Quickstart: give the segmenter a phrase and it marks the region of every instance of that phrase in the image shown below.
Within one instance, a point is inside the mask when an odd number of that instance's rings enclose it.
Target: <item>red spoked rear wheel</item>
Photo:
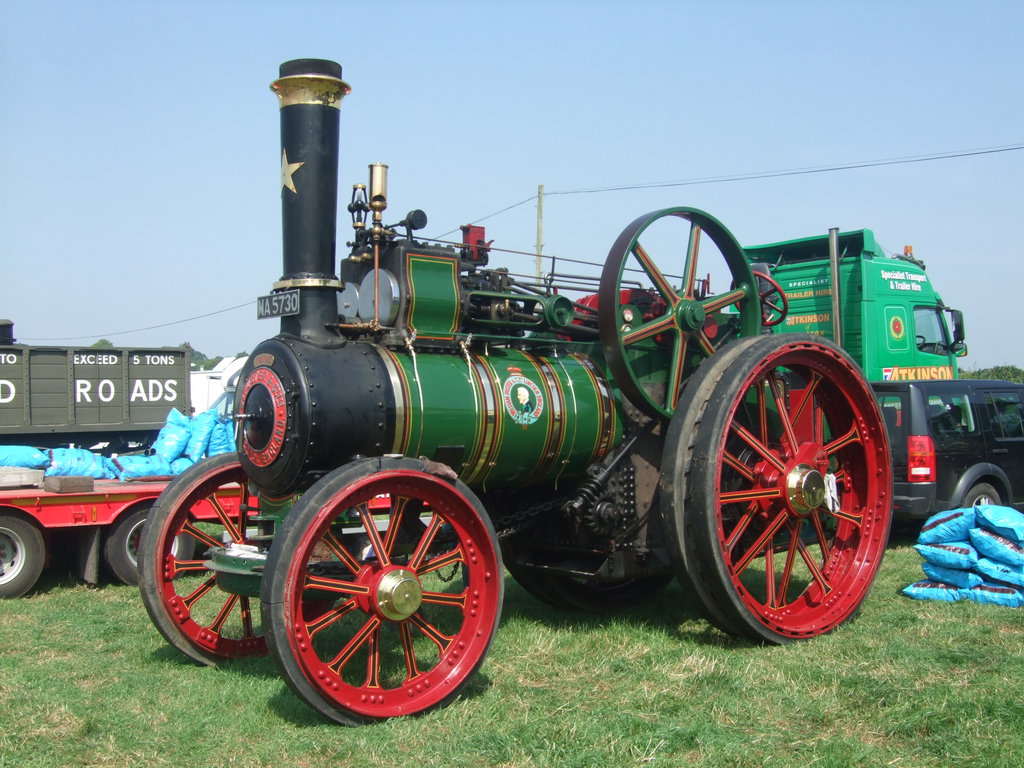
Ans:
[[[667,486],[674,514],[674,556],[685,568],[713,623],[732,633],[775,643],[816,636],[836,628],[854,615],[867,594],[884,554],[891,516],[891,467],[886,435],[876,401],[860,370],[844,351],[820,337],[781,335],[750,340],[730,359],[706,367],[688,387],[666,439],[665,467],[674,467]]]
[[[156,627],[168,642],[196,661],[212,665],[229,658],[267,653],[260,621],[249,597],[226,593],[217,587],[215,573],[207,567],[210,548],[246,543],[248,519],[258,513],[258,499],[248,490],[247,479],[234,452],[207,459],[186,470],[169,484],[149,512],[139,545],[138,560],[139,587],[146,608]]]
[[[493,527],[479,500],[465,485],[425,473],[421,462],[409,459],[375,459],[353,462],[324,477],[307,492],[286,519],[272,547],[263,588],[263,609],[269,625],[270,649],[288,684],[301,698],[326,717],[348,725],[421,712],[449,701],[459,692],[485,659],[499,622],[504,590],[502,561]]]

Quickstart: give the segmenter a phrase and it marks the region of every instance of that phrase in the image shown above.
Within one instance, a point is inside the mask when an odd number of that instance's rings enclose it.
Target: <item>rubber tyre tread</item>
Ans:
[[[133,530],[139,526],[143,526],[153,505],[144,505],[120,516],[106,536],[103,547],[103,555],[104,563],[111,572],[121,583],[132,586],[138,586],[138,563],[132,561],[128,552],[128,542]]]
[[[741,630],[718,605],[686,542],[695,534],[686,530],[685,499],[686,488],[685,479],[695,444],[698,426],[705,413],[708,402],[722,378],[731,367],[738,356],[757,343],[761,337],[744,337],[731,342],[702,364],[685,384],[675,412],[667,427],[662,459],[659,486],[670,558],[683,591],[696,595],[698,606],[705,618],[717,628],[731,635],[741,635]],[[706,514],[715,515],[714,510],[707,510]]]

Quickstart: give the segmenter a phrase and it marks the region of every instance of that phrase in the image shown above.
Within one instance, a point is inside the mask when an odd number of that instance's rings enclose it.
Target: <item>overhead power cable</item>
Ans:
[[[72,341],[90,339],[103,338],[164,328],[189,322],[236,310],[254,304],[256,300],[251,300],[241,304],[227,308],[183,319],[136,329],[99,334],[94,334],[77,336],[45,337],[23,337],[25,341]]]
[[[1024,143],[928,154],[843,163],[820,166],[740,173],[736,174],[688,179],[614,185],[601,187],[546,191],[544,196],[587,194],[645,189],[664,188],[744,181],[823,173],[884,166],[927,162],[1024,150]],[[478,223],[537,199],[535,194],[528,198],[472,221]],[[456,231],[451,230],[438,237],[442,238]]]

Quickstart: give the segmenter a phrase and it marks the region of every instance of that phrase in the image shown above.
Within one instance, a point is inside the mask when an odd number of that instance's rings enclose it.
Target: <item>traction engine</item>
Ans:
[[[489,265],[496,252],[481,226],[464,226],[461,243],[419,238],[427,217],[419,209],[388,225],[387,165],[371,164],[368,183],[355,185],[348,208],[355,230],[346,255],[334,263],[340,103],[349,90],[335,62],[307,59],[284,63],[272,88],[280,102],[284,274],[258,303],[259,314],[280,317],[280,332],[253,349],[236,393],[237,452],[205,460],[174,480],[151,511],[139,549],[140,589],[149,614],[166,641],[205,665],[268,651],[295,694],[329,719],[350,725],[424,711],[452,700],[484,661],[500,621],[506,570],[528,593],[561,609],[603,609],[642,600],[676,579],[695,596],[710,623],[728,633],[771,644],[813,638],[850,620],[864,599],[882,559],[889,529],[891,474],[886,433],[874,398],[857,365],[840,348],[819,337],[770,333],[786,312],[785,296],[771,280],[753,272],[735,238],[717,219],[695,208],[673,207],[640,216],[622,231],[601,264],[565,259],[540,278]],[[195,511],[215,507],[217,521]]]

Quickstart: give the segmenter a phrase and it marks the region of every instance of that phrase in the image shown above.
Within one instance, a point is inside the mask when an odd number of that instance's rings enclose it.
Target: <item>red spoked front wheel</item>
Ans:
[[[863,601],[880,566],[887,540],[891,510],[891,467],[885,429],[874,397],[855,362],[834,344],[815,336],[777,335],[750,340],[731,358],[705,367],[688,387],[666,439],[665,465],[671,476],[663,479],[674,512],[674,557],[683,565],[713,623],[734,634],[776,643],[815,636],[830,631],[852,617]]]
[[[258,512],[258,499],[249,491],[246,476],[234,452],[207,459],[186,470],[168,485],[148,514],[138,550],[138,579],[143,601],[156,627],[168,642],[196,661],[212,665],[229,658],[266,653],[266,646],[258,616],[254,612],[251,598],[222,591],[217,587],[216,575],[208,566],[210,548],[245,544],[248,533],[247,520]]]
[[[272,547],[263,588],[263,612],[269,624],[269,647],[288,684],[301,698],[326,717],[348,725],[421,712],[447,702],[457,694],[483,662],[498,626],[504,591],[502,561],[493,527],[479,500],[465,485],[428,474],[417,460],[385,458],[356,461],[325,476],[307,492],[286,519]]]

